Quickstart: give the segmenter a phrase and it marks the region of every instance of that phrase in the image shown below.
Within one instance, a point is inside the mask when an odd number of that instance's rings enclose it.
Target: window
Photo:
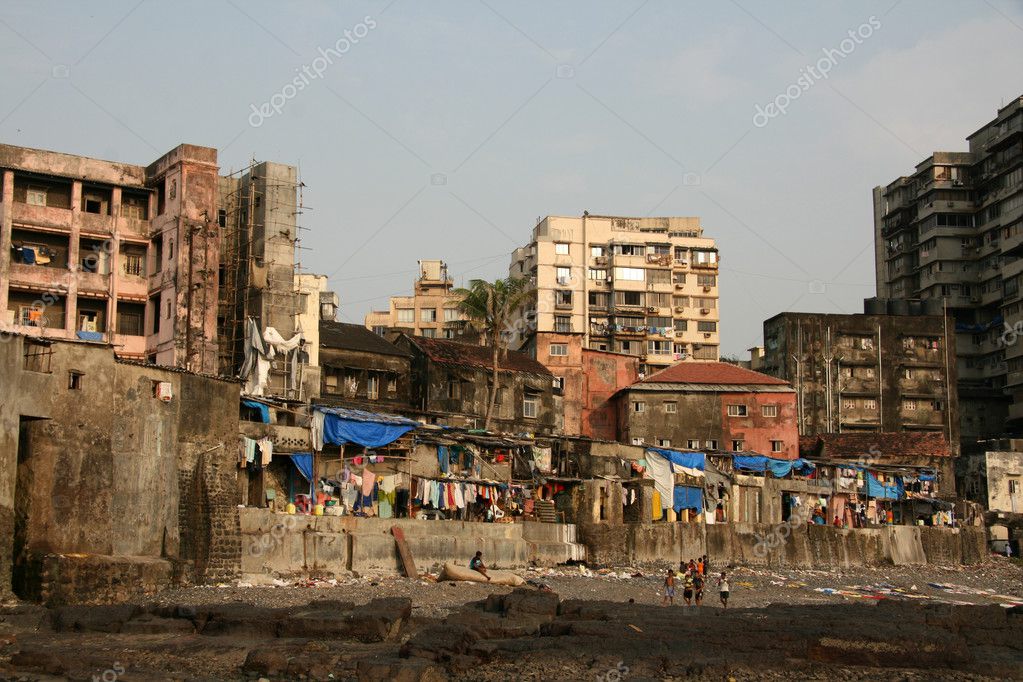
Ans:
[[[781,440],[771,440],[771,451],[774,453],[780,453],[784,451],[784,442]]]
[[[425,338],[436,338],[436,334],[437,330],[433,328],[425,328],[420,330],[420,335]]]
[[[460,312],[458,308],[444,308],[444,321],[449,322],[458,321],[460,317]]]
[[[843,402],[844,409],[849,410],[853,410],[857,409],[857,400],[854,398],[846,398]]]
[[[117,333],[122,335],[139,336],[143,336],[144,320],[144,305],[140,304],[131,304],[122,302],[118,302],[117,307]]]
[[[761,407],[762,416],[767,417],[778,417],[778,405],[774,404],[768,404]]]
[[[556,356],[563,357],[568,355],[567,344],[557,343],[552,343],[549,347],[549,353],[551,357]]]
[[[700,441],[697,439],[691,439],[687,441],[687,449],[696,450],[700,448]]]
[[[384,336],[387,331],[387,327],[382,325],[377,325],[373,327],[372,331],[376,334],[380,336]]]
[[[139,254],[125,253],[123,256],[123,270],[125,275],[145,276],[145,260],[146,258],[144,254]]]
[[[560,255],[569,255],[569,243],[557,242],[555,245],[555,254]]]
[[[702,287],[711,287],[716,286],[716,275],[703,275],[701,274],[697,276],[697,284]]]
[[[671,442],[670,439],[657,439],[657,443],[659,447],[662,447],[667,448],[671,446]]]
[[[732,446],[731,449],[736,452],[740,452],[744,450],[744,440],[738,439],[730,441]]]
[[[588,294],[588,302],[590,306],[598,308],[606,308],[610,299],[610,295],[605,292],[590,291]]]
[[[23,370],[49,374],[52,355],[52,348],[51,344],[25,339],[24,343]]]
[[[718,446],[718,442],[715,438],[711,440],[705,440],[705,446],[707,449],[716,450]]]
[[[590,268],[588,270],[588,279],[596,281],[605,281],[608,276],[608,272],[606,269]]]
[[[461,399],[461,381],[455,378],[449,378],[447,382],[447,395],[448,399]]]
[[[555,332],[562,333],[570,333],[572,330],[571,318],[567,316],[555,316]]]
[[[648,354],[670,354],[672,351],[672,342],[666,340],[662,341],[652,340],[648,342]]]
[[[903,409],[907,411],[915,411],[917,408],[917,404],[915,400],[910,399],[903,401]]]
[[[556,391],[563,391],[565,384],[565,377],[554,376],[552,380],[552,388]]]
[[[29,187],[26,192],[26,203],[31,205],[42,206],[47,206],[47,192],[45,188]]]
[[[931,406],[932,410],[938,412],[942,411],[943,407],[943,402],[939,400],[935,400],[937,401],[932,401]]]
[[[69,373],[68,390],[81,390],[84,375],[80,372],[72,370]]]
[[[523,418],[537,418],[537,397],[528,395],[523,397]]]
[[[640,446],[644,445],[644,439],[640,437],[633,437],[631,440],[631,444],[634,445]]]
[[[227,221],[227,213],[225,209],[218,209],[218,225],[221,227],[226,227]]]
[[[646,406],[645,402],[639,401],[635,401],[632,403],[633,407],[633,411],[636,413],[641,413],[645,412],[645,406]]]
[[[377,400],[379,397],[379,385],[380,383],[379,378],[376,374],[370,373],[367,378],[367,398],[370,400]]]
[[[402,308],[397,310],[397,321],[400,323],[414,323],[415,319],[414,314],[415,313],[414,309]]]
[[[664,406],[665,412],[669,414],[677,414],[677,403],[672,401],[665,401]]]
[[[165,319],[171,319],[172,313],[172,301],[169,297],[166,301],[165,312]]]
[[[606,255],[606,247],[602,246],[591,246],[590,251],[591,257],[597,258],[598,257],[602,257]]]
[[[671,283],[671,271],[666,269],[651,269],[646,272],[647,281],[654,284],[667,284]]]
[[[714,251],[710,251],[692,250],[692,258],[694,265],[716,265],[718,253]]]
[[[573,304],[572,290],[555,290],[555,307],[562,308],[566,307],[571,308]]]
[[[864,409],[871,410],[875,410],[877,407],[876,401],[873,399],[865,399],[863,403]]]
[[[426,322],[435,322],[437,319],[437,313],[436,309],[430,308],[421,309],[421,321]]]
[[[642,307],[644,304],[644,296],[643,292],[629,291],[615,291],[615,304],[619,306],[635,306]]]
[[[697,331],[702,332],[717,332],[717,323],[713,321],[698,321],[697,326]]]
[[[614,267],[614,277],[616,280],[631,281],[644,281],[645,271],[643,268]]]
[[[727,406],[727,412],[728,416],[733,417],[740,417],[747,416],[747,406],[743,404],[731,404]]]
[[[556,267],[556,279],[559,284],[568,284],[571,280],[571,267]]]

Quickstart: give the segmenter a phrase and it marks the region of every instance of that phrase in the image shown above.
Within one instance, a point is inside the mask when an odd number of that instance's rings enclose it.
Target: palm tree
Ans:
[[[534,289],[527,278],[511,278],[499,279],[493,282],[477,279],[470,281],[469,288],[458,288],[453,292],[461,297],[459,308],[469,319],[471,325],[479,331],[492,351],[492,378],[484,425],[484,430],[489,430],[495,405],[499,383],[499,359],[507,354],[509,336],[508,329],[514,329],[513,318],[521,313],[521,309]]]

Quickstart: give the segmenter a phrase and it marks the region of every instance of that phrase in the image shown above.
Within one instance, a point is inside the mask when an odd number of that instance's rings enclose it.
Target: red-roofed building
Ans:
[[[680,362],[617,392],[618,437],[621,442],[694,450],[750,451],[779,458],[795,459],[799,453],[799,441],[796,417],[795,392],[786,381],[723,362]]]

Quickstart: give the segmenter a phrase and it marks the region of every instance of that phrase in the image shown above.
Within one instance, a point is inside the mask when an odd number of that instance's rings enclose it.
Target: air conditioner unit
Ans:
[[[658,308],[653,306],[646,307],[648,312],[653,313],[657,312]]]
[[[704,292],[710,292],[712,288],[713,287],[708,286],[704,286],[703,289]]]
[[[676,313],[683,313],[684,311],[684,307],[682,306],[678,306],[674,309]]]
[[[708,308],[701,308],[700,311],[700,313],[705,315],[710,313],[710,309]]]
[[[705,338],[711,338],[712,334],[713,333],[705,332],[703,334],[704,339]]]
[[[680,261],[675,261],[676,264],[680,266],[684,267],[688,266],[688,262],[684,260],[678,260]]]
[[[595,257],[595,263],[598,265],[606,265],[608,261],[607,257],[605,256],[599,256]]]
[[[675,286],[676,289],[684,289],[684,286],[686,286],[682,283],[676,283]]]

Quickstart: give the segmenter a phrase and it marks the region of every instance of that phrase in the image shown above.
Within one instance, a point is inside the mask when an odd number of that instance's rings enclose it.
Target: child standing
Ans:
[[[664,581],[664,597],[661,604],[669,604],[673,605],[675,594],[675,574],[673,570],[669,568],[667,571]]]
[[[721,572],[719,579],[718,578],[719,596],[720,600],[724,608],[727,608],[730,589],[729,583],[725,572]]]

